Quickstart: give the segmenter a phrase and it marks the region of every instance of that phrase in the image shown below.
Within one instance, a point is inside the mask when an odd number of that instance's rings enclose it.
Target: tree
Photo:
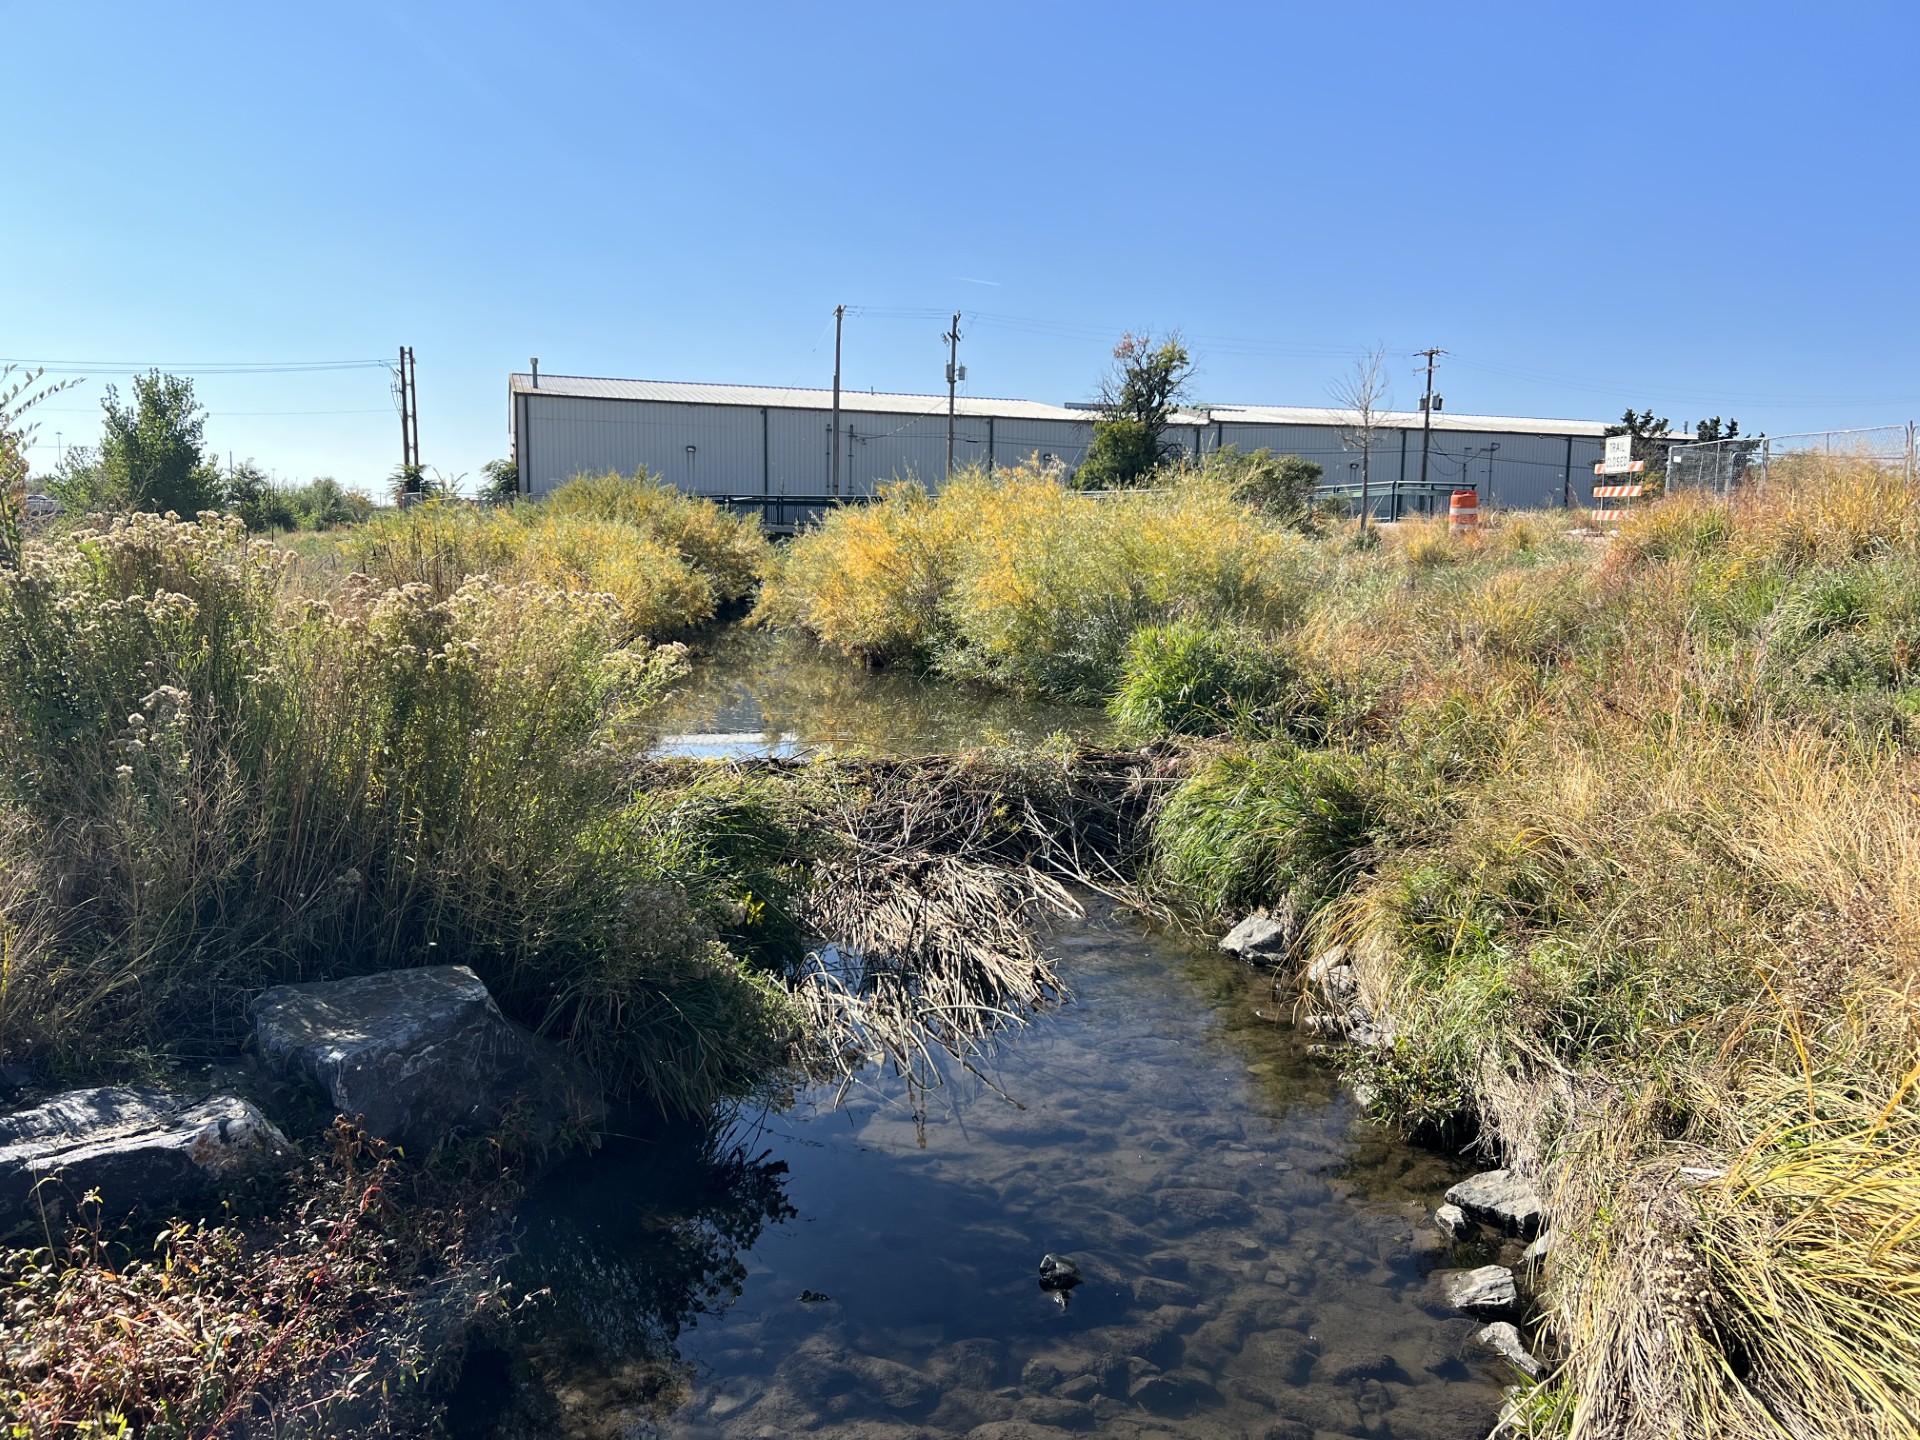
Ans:
[[[511,504],[519,495],[519,479],[516,460],[511,459],[497,459],[485,463],[482,467],[483,478],[479,491],[479,497],[483,503],[494,505]]]
[[[1226,481],[1235,497],[1248,506],[1298,528],[1308,528],[1313,518],[1313,495],[1324,474],[1321,465],[1294,454],[1277,454],[1264,446],[1248,454],[1229,444],[1207,455],[1202,473]]]
[[[82,455],[49,486],[64,505],[79,511],[159,511],[190,515],[220,506],[224,491],[218,467],[203,450],[205,413],[196,403],[191,379],[152,371],[133,380],[133,404],[122,405],[117,387],[108,386],[102,401],[104,415],[102,439],[97,452]]]
[[[1330,388],[1337,406],[1347,412],[1348,418],[1341,426],[1342,446],[1360,451],[1361,482],[1360,527],[1364,531],[1370,522],[1370,460],[1383,414],[1390,406],[1384,347],[1376,346],[1357,361],[1352,373],[1336,381]]]
[[[297,529],[298,519],[286,497],[274,487],[267,473],[250,458],[233,467],[225,478],[224,499],[227,506],[252,531]]]
[[[429,499],[450,497],[457,494],[459,482],[465,474],[448,477],[436,470],[430,471],[420,463],[404,464],[395,467],[389,476],[389,491],[396,504],[402,507]]]
[[[1629,406],[1619,424],[1608,426],[1604,434],[1610,436],[1627,434],[1632,436],[1632,458],[1643,462],[1646,479],[1643,483],[1656,488],[1663,484],[1670,433],[1670,422],[1666,417],[1655,418],[1650,408],[1638,414]]]
[[[1126,332],[1113,350],[1113,366],[1101,384],[1091,444],[1074,482],[1081,489],[1105,489],[1137,484],[1167,458],[1173,448],[1161,439],[1175,411],[1184,400],[1194,367],[1177,331],[1156,344],[1151,334]]]

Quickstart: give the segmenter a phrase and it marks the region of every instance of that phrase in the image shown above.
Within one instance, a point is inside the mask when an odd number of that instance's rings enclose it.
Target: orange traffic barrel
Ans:
[[[1476,489],[1456,489],[1452,492],[1449,516],[1450,534],[1477,529],[1479,510]]]

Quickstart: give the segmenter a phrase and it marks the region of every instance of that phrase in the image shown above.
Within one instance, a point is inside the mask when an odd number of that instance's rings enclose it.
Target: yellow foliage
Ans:
[[[1090,494],[1071,491],[1051,471],[1031,466],[959,474],[935,498],[918,485],[895,486],[870,506],[839,509],[790,545],[755,614],[760,623],[804,629],[843,653],[881,661],[917,660],[947,672],[1071,698],[1104,695],[1127,639],[1137,625],[1189,613],[1211,620],[1273,627],[1292,615],[1303,593],[1307,544],[1234,499],[1226,485],[1196,477],[1162,490]]]
[[[767,549],[757,517],[732,515],[710,500],[686,494],[641,472],[630,478],[613,475],[577,478],[540,502],[499,509],[482,509],[451,500],[438,500],[376,517],[353,535],[351,553],[358,566],[387,585],[425,584],[438,596],[448,595],[469,577],[482,574],[505,580],[532,580],[572,590],[605,593],[617,600],[629,635],[661,639],[683,634],[711,619],[719,605],[749,594],[764,563]]]

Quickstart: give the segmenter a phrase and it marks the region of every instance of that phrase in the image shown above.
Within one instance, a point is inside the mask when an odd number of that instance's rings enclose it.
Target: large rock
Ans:
[[[441,966],[388,972],[340,981],[274,987],[260,994],[250,1008],[261,1053],[322,1087],[340,1113],[358,1117],[369,1133],[415,1151],[429,1150],[457,1133],[490,1131],[509,1121],[544,1141],[568,1123],[596,1124],[604,1112],[597,1084],[553,1045],[506,1021],[478,976],[465,966]]]
[[[1288,959],[1298,938],[1299,924],[1290,907],[1282,907],[1276,914],[1260,911],[1246,917],[1220,940],[1218,948],[1250,962],[1278,966]]]
[[[1461,1312],[1481,1318],[1494,1319],[1512,1314],[1518,1306],[1518,1293],[1512,1271],[1503,1266],[1489,1265],[1470,1270],[1440,1272],[1447,1302]]]
[[[1538,1195],[1525,1180],[1505,1168],[1478,1174],[1453,1186],[1446,1192],[1445,1201],[1457,1206],[1475,1221],[1528,1240],[1540,1232],[1544,1219],[1544,1207]]]
[[[1529,1379],[1538,1379],[1545,1367],[1527,1348],[1517,1328],[1509,1322],[1499,1321],[1482,1328],[1476,1335],[1476,1340],[1497,1354]]]
[[[1309,988],[1325,1001],[1337,1007],[1350,1004],[1358,997],[1358,982],[1355,970],[1348,958],[1347,946],[1335,944],[1315,958],[1308,967],[1306,977]]]
[[[154,1088],[107,1087],[62,1093],[39,1107],[0,1117],[0,1229],[65,1210],[89,1191],[98,1190],[110,1210],[171,1205],[209,1188],[217,1182],[290,1157],[291,1150],[283,1136],[253,1105],[234,1096],[220,1095],[199,1102]]]

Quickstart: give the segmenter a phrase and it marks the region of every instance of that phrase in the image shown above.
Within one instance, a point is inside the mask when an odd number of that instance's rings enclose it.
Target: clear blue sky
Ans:
[[[43,418],[44,444],[93,440],[109,362],[157,362],[196,374],[212,444],[297,479],[320,472],[375,486],[398,458],[398,425],[381,371],[213,375],[206,365],[381,358],[410,343],[418,355],[423,459],[450,475],[507,452],[505,376],[535,354],[548,372],[825,386],[833,304],[848,303],[847,385],[928,392],[941,386],[943,312],[960,308],[973,394],[1084,398],[1123,327],[1181,327],[1194,345],[1202,400],[1313,405],[1368,344],[1392,351],[1396,402],[1411,404],[1415,348],[1440,344],[1449,410],[1613,418],[1631,401],[1686,422],[1716,412],[1777,433],[1920,416],[1913,249],[1920,8],[1910,4],[824,5],[88,3],[0,0],[11,132],[0,301],[0,357],[83,364],[88,381]]]

